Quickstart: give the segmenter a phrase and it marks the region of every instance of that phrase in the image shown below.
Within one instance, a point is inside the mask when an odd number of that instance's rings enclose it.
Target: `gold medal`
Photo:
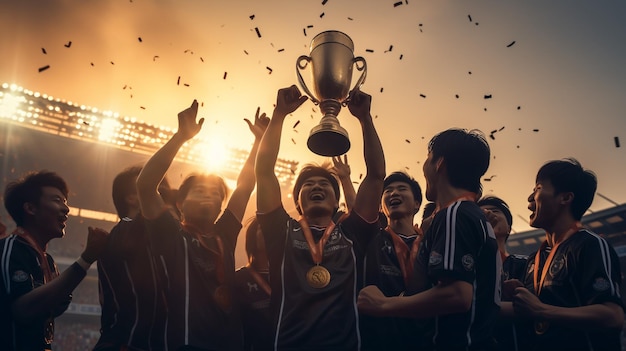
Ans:
[[[218,305],[224,310],[229,310],[231,305],[230,296],[228,290],[225,286],[221,285],[223,286],[218,286],[215,290],[213,294],[213,296]]]
[[[535,333],[538,335],[542,335],[543,334],[547,331],[549,327],[549,323],[546,321],[535,321],[534,324]]]
[[[309,269],[306,275],[307,282],[311,287],[320,289],[326,287],[330,283],[331,277],[330,273],[327,269],[320,265],[316,265]]]

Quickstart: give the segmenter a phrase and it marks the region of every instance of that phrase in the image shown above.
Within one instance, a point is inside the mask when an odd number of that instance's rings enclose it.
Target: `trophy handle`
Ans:
[[[362,73],[352,90],[350,92],[347,99],[342,103],[343,106],[347,106],[347,104],[352,96],[354,91],[358,89],[360,89],[361,85],[364,84],[366,78],[367,72],[367,65],[365,60],[363,57],[359,56],[359,57],[354,58],[354,63],[357,70],[358,71],[362,71]],[[360,62],[361,66],[358,66]]]
[[[297,60],[296,65],[296,74],[297,72],[298,81],[300,85],[304,91],[315,105],[318,105],[320,102],[311,92],[306,85],[302,76],[300,72],[301,69],[305,69],[308,64],[311,60],[311,58],[305,55],[301,55]],[[301,63],[304,62],[304,64]]]

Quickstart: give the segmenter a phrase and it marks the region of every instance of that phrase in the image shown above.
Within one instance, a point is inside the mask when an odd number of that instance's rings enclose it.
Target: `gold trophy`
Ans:
[[[307,143],[308,148],[316,154],[324,156],[335,156],[344,154],[350,149],[350,143],[347,131],[341,127],[337,118],[342,106],[346,106],[353,91],[359,88],[365,81],[367,71],[364,57],[353,57],[354,45],[350,37],[339,31],[332,30],[319,33],[312,39],[310,47],[310,56],[302,55],[297,59],[296,68],[299,84],[315,105],[319,105],[321,111],[324,115],[319,124],[311,130]],[[309,62],[311,63],[311,72],[314,94],[307,87],[300,71],[305,69]],[[353,66],[362,73],[352,90],[350,88],[352,77]]]

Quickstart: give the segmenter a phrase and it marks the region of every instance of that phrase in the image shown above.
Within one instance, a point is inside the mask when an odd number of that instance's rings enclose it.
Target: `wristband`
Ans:
[[[80,256],[76,261],[75,263],[76,263],[86,272],[88,271],[91,265],[91,263],[89,263]]]

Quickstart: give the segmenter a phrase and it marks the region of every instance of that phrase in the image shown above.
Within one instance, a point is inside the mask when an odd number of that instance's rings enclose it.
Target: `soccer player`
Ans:
[[[482,132],[457,129],[449,129],[438,134],[429,141],[428,156],[423,166],[424,175],[426,179],[426,198],[437,203],[438,210],[435,214],[422,242],[416,262],[415,271],[418,282],[426,277],[432,286],[426,290],[410,296],[387,297],[375,286],[366,286],[359,294],[358,305],[361,312],[378,316],[387,316],[421,318],[434,318],[435,330],[433,341],[436,350],[458,350],[489,349],[493,347],[492,331],[499,311],[501,262],[494,234],[481,209],[476,205],[477,195],[481,190],[480,179],[489,166],[490,149]]]
[[[69,210],[67,205],[68,189],[65,181],[56,173],[47,171],[39,171],[29,173],[7,185],[4,194],[4,206],[18,227],[8,236],[0,240],[0,274],[3,278],[0,282],[0,350],[21,350],[36,351],[51,350],[54,337],[54,318],[64,313],[71,301],[71,293],[84,278],[91,264],[98,259],[105,246],[108,233],[101,229],[89,227],[86,248],[76,261],[60,274],[52,257],[46,252],[49,241],[64,236]]]
[[[513,308],[516,316],[523,319],[531,319],[529,326],[533,330],[532,350],[621,350],[620,336],[624,321],[624,310],[620,295],[621,275],[618,257],[614,249],[601,237],[582,226],[580,220],[591,204],[597,187],[597,179],[593,172],[583,169],[580,163],[574,159],[548,161],[538,171],[533,192],[529,195],[530,225],[546,231],[546,239],[537,251],[529,256],[528,265],[522,287],[519,281],[506,281],[505,291],[513,290],[510,285],[516,286],[513,295]]]
[[[222,213],[222,206],[227,197],[227,186],[220,176],[209,174],[191,174],[184,179],[178,190],[177,203],[181,215],[180,219],[172,213],[158,192],[158,187],[179,149],[199,132],[204,122],[203,118],[196,122],[198,103],[195,99],[191,106],[178,114],[178,130],[167,143],[147,161],[137,180],[137,187],[142,214],[146,220],[151,247],[158,263],[157,273],[165,287],[165,296],[167,307],[167,337],[169,349],[237,350],[242,348],[241,325],[236,307],[232,302],[232,288],[234,273],[234,252],[243,214],[255,185],[254,162],[260,139],[267,124],[267,117],[257,111],[254,124],[245,119],[256,140],[237,180],[237,185]]]
[[[270,265],[271,301],[277,320],[274,348],[278,350],[300,349],[305,350],[357,350],[361,343],[358,328],[358,314],[356,306],[357,279],[368,242],[378,232],[378,213],[385,171],[384,154],[370,114],[371,97],[360,91],[355,91],[348,104],[349,111],[359,120],[362,129],[366,174],[357,192],[354,205],[346,215],[339,219],[334,218],[339,206],[339,185],[337,179],[325,168],[309,165],[301,169],[294,185],[293,194],[297,209],[301,215],[299,221],[289,216],[281,202],[280,188],[274,169],[280,145],[282,127],[286,116],[296,110],[306,99],[295,85],[279,90],[272,118],[259,148],[256,167],[257,183],[257,217],[264,236]]]

